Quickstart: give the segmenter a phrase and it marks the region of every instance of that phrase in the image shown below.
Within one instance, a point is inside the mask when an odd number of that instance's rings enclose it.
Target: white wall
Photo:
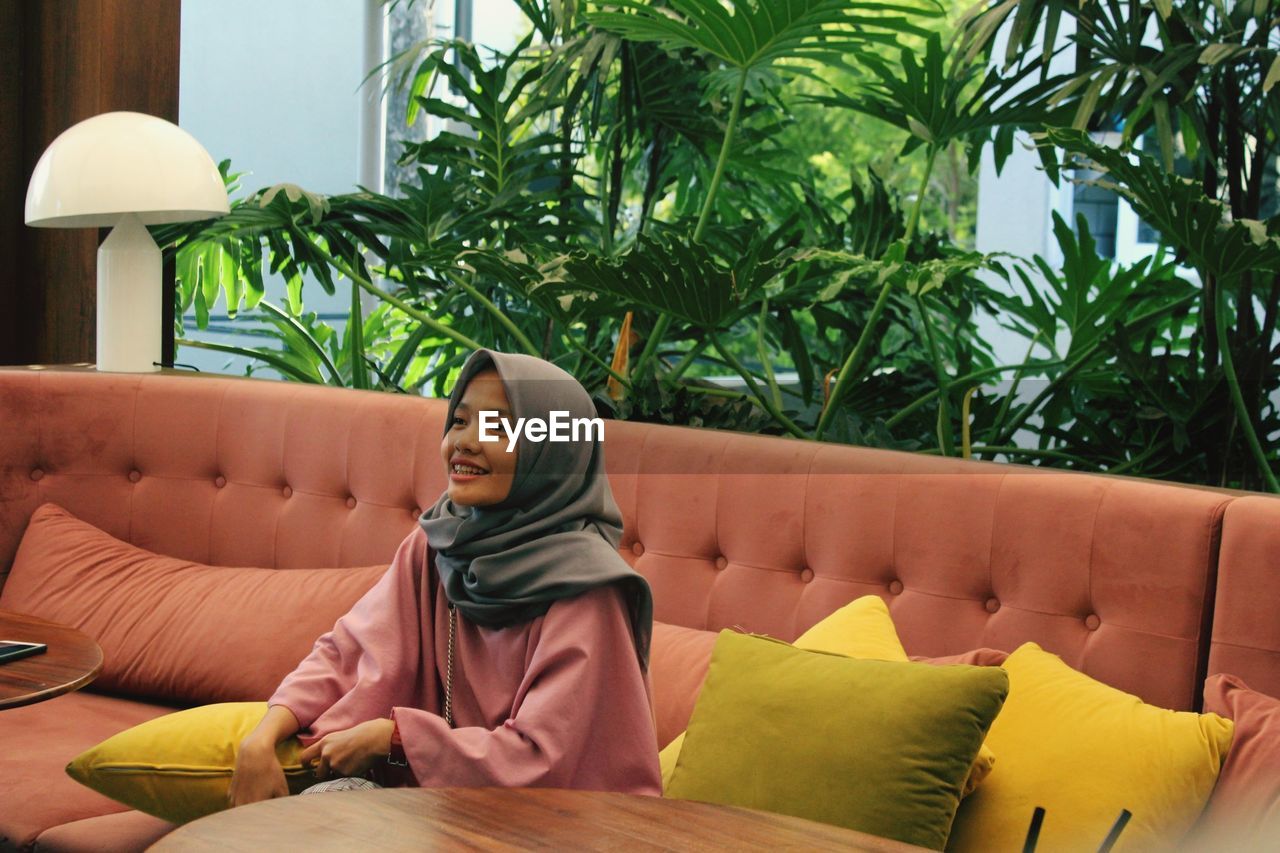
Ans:
[[[354,0],[182,0],[179,124],[201,141],[217,161],[230,156],[234,169],[249,172],[241,181],[246,190],[286,181],[328,194],[350,192],[357,180],[360,108],[358,88],[363,77],[364,1]]]
[[[1027,150],[1032,140],[1025,133],[1017,133],[1013,151],[998,176],[990,145],[984,152],[980,163],[975,242],[977,250],[985,253],[1001,251],[1014,253],[1027,257],[1038,254],[1054,265],[1061,262],[1061,254],[1052,231],[1052,212],[1062,208],[1064,191],[1062,186],[1055,187],[1043,172],[1038,154],[1033,150]],[[1069,183],[1064,183],[1066,200],[1069,205]]]
[[[991,145],[984,150],[980,163],[975,236],[975,248],[982,253],[1006,252],[1028,258],[1039,254],[1053,267],[1061,266],[1062,257],[1053,230],[1052,212],[1057,211],[1069,221],[1071,217],[1071,183],[1065,180],[1055,187],[1045,174],[1028,134],[1017,133],[1011,154],[997,175]],[[999,326],[994,318],[982,318],[977,325],[994,349],[998,363],[1016,365],[1027,357],[1027,340]],[[1069,73],[1074,66],[1074,58],[1069,48],[1055,55],[1050,64],[1050,74]],[[1004,61],[1010,25],[1007,21],[996,36],[992,56],[998,63]],[[1059,39],[1064,46],[1074,31],[1074,22],[1068,17],[1063,21]],[[1003,286],[998,277],[987,275],[986,280],[994,286]],[[1047,354],[1043,348],[1038,348],[1033,358],[1043,358]],[[1005,389],[1009,382],[993,383]]]
[[[386,11],[380,0],[182,0],[179,124],[201,142],[217,162],[230,157],[233,171],[242,172],[240,197],[272,184],[288,182],[328,195],[354,192],[358,185],[381,191],[381,161],[385,120],[378,107],[381,90],[375,81],[362,86],[365,77],[383,58],[382,39],[375,37]],[[528,26],[511,0],[474,0],[473,37],[479,43],[508,52]],[[224,304],[212,311],[209,330],[197,330],[193,311],[184,320],[189,338],[244,346],[261,342],[235,333],[258,324],[244,317],[228,322]],[[349,283],[342,283],[332,298],[313,280],[302,289],[305,311],[316,311],[341,333],[350,305]],[[250,360],[179,345],[174,361],[206,371],[243,374]],[[267,299],[282,305],[285,299],[282,280],[267,281]],[[437,15],[452,21],[454,0],[437,0]],[[277,377],[273,370],[257,369],[254,376]],[[365,310],[372,308],[375,298],[363,293]],[[429,0],[417,0],[424,10]]]
[[[366,74],[366,6],[366,0],[182,0],[179,102],[179,124],[203,144],[217,162],[230,157],[233,172],[241,172],[239,197],[272,184],[290,182],[327,195],[352,192],[360,179],[362,100],[377,97],[378,88],[360,85]],[[242,346],[261,343],[234,333],[258,325],[244,317],[228,322],[223,302],[212,311],[209,330],[197,331],[193,310],[184,319],[187,337]],[[332,298],[313,280],[303,288],[304,309],[333,317],[327,322],[341,329],[349,310],[350,293],[340,288]],[[179,345],[174,361],[207,371],[242,374],[250,360]],[[285,301],[283,280],[268,280],[266,298],[280,305]],[[276,372],[262,369],[253,375],[276,378]]]

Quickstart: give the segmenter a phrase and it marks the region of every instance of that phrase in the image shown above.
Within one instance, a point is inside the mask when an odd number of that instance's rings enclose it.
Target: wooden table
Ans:
[[[760,811],[697,802],[603,792],[550,789],[473,788],[390,788],[378,790],[355,790],[285,797],[219,812],[180,827],[149,848],[154,853],[283,850],[342,851],[373,849],[382,851],[550,849],[672,851],[737,849],[775,851],[782,849],[864,851],[919,851],[916,847],[838,827]]]
[[[48,646],[47,652],[15,660],[0,663],[0,710],[39,702],[76,690],[92,681],[101,670],[103,661],[102,651],[95,641],[81,632],[68,626],[28,616],[0,611],[0,639],[44,643]]]

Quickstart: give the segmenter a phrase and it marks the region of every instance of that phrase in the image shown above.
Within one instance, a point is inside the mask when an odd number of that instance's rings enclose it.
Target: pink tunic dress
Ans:
[[[279,685],[268,704],[288,707],[303,729],[298,735],[305,746],[322,736],[394,713],[414,780],[422,787],[465,786],[555,787],[600,790],[661,796],[661,782],[649,677],[639,666],[623,592],[613,584],[553,602],[546,614],[529,622],[500,629],[481,627],[457,612],[452,693],[453,730],[441,717],[447,660],[448,610],[424,531],[418,528],[402,542],[387,573],[315,645],[310,655]]]

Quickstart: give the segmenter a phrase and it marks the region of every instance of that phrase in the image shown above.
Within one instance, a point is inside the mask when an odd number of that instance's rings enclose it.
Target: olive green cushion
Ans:
[[[749,807],[825,822],[934,849],[944,848],[969,769],[1008,692],[1008,676],[1000,667],[937,666],[921,663],[854,659],[831,653],[798,649],[778,639],[721,631],[666,796]]]

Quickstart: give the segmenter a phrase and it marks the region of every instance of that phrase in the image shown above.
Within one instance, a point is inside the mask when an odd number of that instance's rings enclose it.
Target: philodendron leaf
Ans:
[[[818,294],[814,301],[815,303],[832,301],[845,288],[858,272],[855,268],[851,267],[840,271],[833,276],[831,280]]]
[[[830,277],[807,306],[810,310],[816,305],[833,300],[852,282],[876,291],[892,279],[895,286],[904,286],[910,295],[923,295],[966,277],[979,269],[997,269],[996,259],[1000,253],[989,255],[971,252],[919,262],[908,262],[905,257],[905,244],[900,240],[894,242],[881,259],[871,259],[851,253],[811,248],[796,251],[790,258],[796,264],[816,263],[831,269]]]
[[[1199,63],[1205,65],[1214,65],[1248,50],[1240,45],[1219,43],[1206,46],[1201,52],[1198,59]]]
[[[917,136],[925,142],[931,144],[935,142],[935,138],[929,128],[913,116],[905,116],[908,127],[913,135]]]
[[[203,304],[207,309],[211,309],[215,305],[224,280],[223,265],[229,262],[224,253],[220,244],[216,242],[209,242],[205,247],[201,261],[202,265],[200,281]]]
[[[860,254],[810,247],[793,251],[788,257],[792,265],[798,266],[815,264],[830,271],[825,283],[807,304],[806,310],[810,310],[816,305],[832,301],[852,283],[865,283],[875,278],[882,283],[885,266],[884,261],[871,259]],[[771,283],[765,290],[772,296],[781,294],[782,288],[775,289]]]
[[[949,257],[933,259],[907,266],[906,288],[910,294],[922,296],[953,282],[962,281],[979,269],[990,269],[995,267],[995,255],[986,255],[974,252],[968,252]]]
[[[1280,271],[1280,238],[1267,234],[1261,223],[1252,223],[1248,220],[1231,220],[1225,204],[1205,195],[1200,185],[1164,170],[1158,161],[1140,152],[1126,153],[1100,144],[1082,132],[1052,127],[1035,137],[1039,145],[1052,145],[1083,156],[1090,161],[1088,165],[1107,176],[1096,182],[1113,189],[1127,200],[1142,219],[1158,230],[1164,239],[1203,274],[1219,277],[1231,277],[1247,270]]]
[[[1266,94],[1280,81],[1280,55],[1276,55],[1263,82],[1262,87],[1263,93]]]
[[[307,211],[312,225],[319,224],[330,209],[329,199],[324,195],[308,191],[295,184],[286,182],[274,185],[262,191],[257,205],[261,208],[267,208],[282,191],[292,206],[305,198]]]
[[[238,265],[234,262],[230,246],[221,245],[220,286],[224,294],[229,319],[235,319],[243,297],[243,290],[242,279],[239,274]]]
[[[670,235],[640,236],[632,250],[617,259],[580,251],[560,255],[540,267],[540,278],[528,285],[529,294],[560,299],[592,293],[610,295],[669,314],[676,319],[704,328],[717,328],[763,293],[764,285],[787,268],[790,262],[780,255],[761,260],[746,256],[730,264],[718,258],[705,244],[685,242]]]
[[[637,42],[655,42],[669,50],[690,48],[711,54],[738,69],[761,68],[796,59],[826,60],[836,55],[858,53],[873,43],[894,43],[894,33],[926,34],[914,20],[941,15],[941,5],[929,0],[871,0],[687,0],[677,0],[661,5],[643,0],[606,0],[586,16],[590,24]]]
[[[1256,219],[1239,219],[1235,222],[1244,228],[1249,234],[1253,242],[1258,245],[1264,245],[1269,238],[1266,224]]]
[[[947,271],[945,267],[930,263],[923,265],[912,271],[906,282],[908,292],[914,296],[922,296],[934,290],[941,288],[947,279]]]
[[[289,277],[286,285],[287,295],[287,302],[290,313],[296,316],[302,313],[303,307],[301,293],[303,282],[301,275]]]

